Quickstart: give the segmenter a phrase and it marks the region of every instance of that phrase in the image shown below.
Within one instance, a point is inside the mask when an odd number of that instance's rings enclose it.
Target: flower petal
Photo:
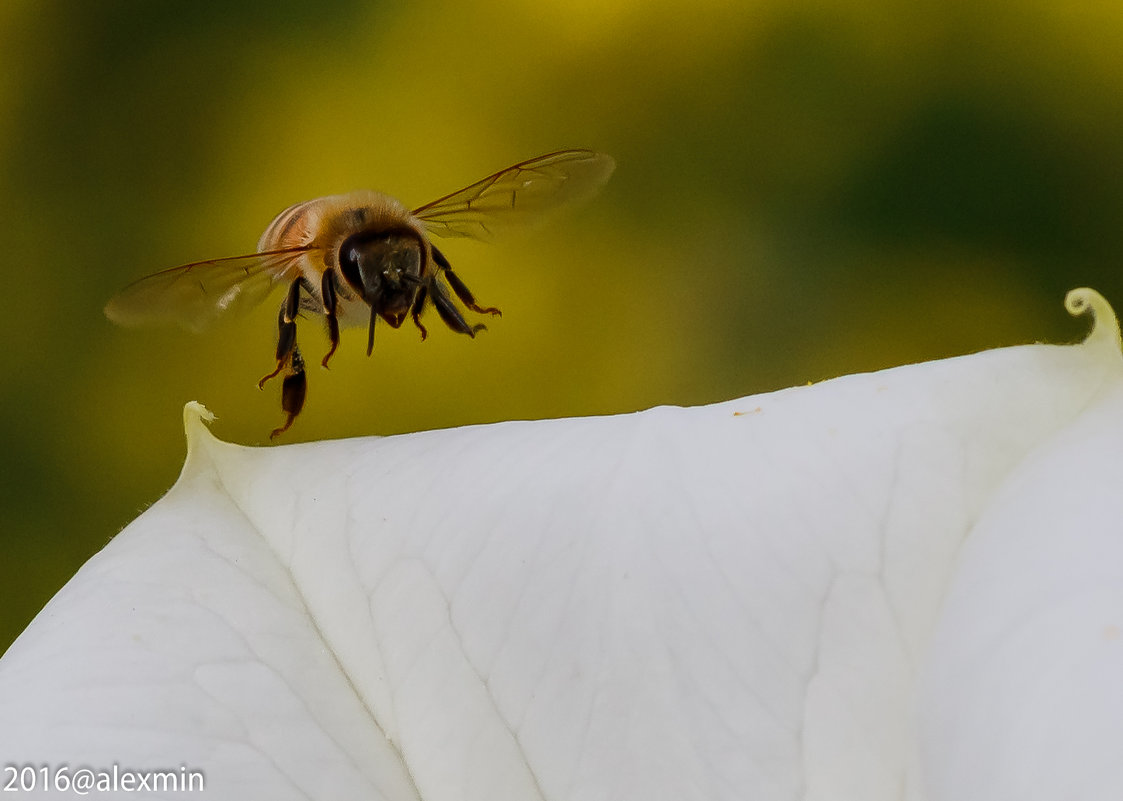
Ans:
[[[177,485],[80,570],[0,661],[0,753],[11,762],[201,768],[213,798],[566,799],[894,799],[923,796],[920,771],[933,799],[1001,796],[956,791],[1026,767],[1025,754],[1054,754],[1041,770],[1089,765],[1120,741],[1117,708],[1091,709],[1110,677],[1117,572],[1097,561],[1113,506],[1122,363],[1114,318],[1100,296],[1083,289],[1070,297],[1070,309],[1097,311],[1098,323],[1084,345],[1009,348],[690,409],[664,407],[615,417],[512,423],[408,435],[256,449],[221,443],[205,431],[201,406],[187,406],[189,456]],[[1060,722],[1084,739],[1062,754],[1043,723],[1014,762],[1003,750],[1007,735],[1028,716]],[[1028,707],[1025,659],[1081,679],[1051,703]],[[993,740],[969,739],[964,720],[1004,685],[1013,688],[990,720]],[[1040,593],[1093,571],[1086,598],[1063,590],[1056,609]],[[913,713],[918,671],[931,663],[919,738]],[[993,764],[972,774],[970,748]],[[1057,641],[1073,646],[1062,658],[1050,650]],[[1038,524],[1031,542],[1010,538]]]

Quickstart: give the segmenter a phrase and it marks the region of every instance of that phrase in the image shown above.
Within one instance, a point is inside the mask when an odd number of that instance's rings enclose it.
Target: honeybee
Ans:
[[[488,240],[503,229],[537,221],[550,212],[591,197],[607,180],[616,166],[611,157],[584,149],[558,151],[515,164],[458,191],[411,210],[391,196],[368,190],[320,198],[293,205],[276,216],[261,236],[255,253],[185,264],[144,277],[125,287],[104,307],[107,318],[126,327],[171,321],[198,332],[224,313],[245,310],[262,302],[279,283],[289,285],[279,310],[275,368],[258,382],[260,387],[283,372],[281,402],[285,421],[270,434],[273,439],[288,429],[304,406],[307,384],[304,360],[297,344],[296,325],[301,312],[324,317],[330,346],[321,363],[325,368],[338,347],[340,326],[367,324],[367,356],[373,351],[376,320],[381,319],[397,330],[409,315],[425,340],[427,331],[420,318],[427,307],[434,306],[441,320],[453,331],[473,337],[487,326],[469,323],[448,290],[466,307],[479,314],[500,315],[498,308],[481,306],[442,253],[430,240],[430,234]]]

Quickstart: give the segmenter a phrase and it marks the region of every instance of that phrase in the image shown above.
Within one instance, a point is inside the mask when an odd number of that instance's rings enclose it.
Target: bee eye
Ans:
[[[361,255],[360,244],[354,235],[345,240],[339,250],[339,266],[344,277],[351,286],[362,294],[364,290],[364,284],[359,262]]]

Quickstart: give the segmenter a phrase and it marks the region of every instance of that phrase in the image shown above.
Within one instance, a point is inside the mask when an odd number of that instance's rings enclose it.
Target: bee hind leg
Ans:
[[[501,310],[494,307],[482,307],[478,305],[473,294],[453,270],[448,260],[437,248],[432,248],[434,260],[447,279],[451,287],[461,301],[469,308],[476,312],[502,316]]]
[[[282,389],[282,410],[286,415],[286,420],[283,425],[273,430],[270,435],[270,439],[274,439],[282,433],[288,430],[302,409],[306,395],[307,382],[303,358],[298,348],[294,344],[288,373],[283,380]]]
[[[278,320],[278,329],[279,333],[276,354],[277,364],[276,369],[259,380],[259,388],[263,388],[266,382],[280,373],[289,363],[291,357],[296,348],[296,317],[299,312],[301,280],[297,279],[292,283],[279,311]]]

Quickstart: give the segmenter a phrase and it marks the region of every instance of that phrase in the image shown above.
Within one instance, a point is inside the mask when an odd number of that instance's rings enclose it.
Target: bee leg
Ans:
[[[420,320],[420,315],[423,310],[428,293],[427,285],[422,284],[416,296],[411,309],[411,313],[413,321],[421,333],[421,340],[424,341],[427,336],[427,330]]]
[[[443,322],[454,331],[474,337],[479,330],[486,330],[486,326],[482,324],[470,325],[452,301],[447,292],[435,275],[429,283],[428,292]]]
[[[279,312],[278,319],[279,336],[276,352],[277,365],[276,369],[259,380],[259,388],[263,388],[265,383],[270,379],[278,375],[288,362],[296,346],[296,325],[295,320],[299,310],[301,279],[297,279],[292,283]]]
[[[321,289],[324,308],[324,314],[327,324],[330,343],[330,349],[321,362],[322,367],[327,368],[329,360],[336,350],[339,343],[339,328],[337,316],[337,298],[334,275],[330,269],[324,272]]]
[[[368,340],[366,354],[368,357],[372,354],[374,341],[375,328],[377,317],[377,313],[374,307],[372,305],[368,331]]]
[[[283,380],[282,389],[282,410],[287,416],[283,425],[271,432],[270,439],[274,439],[289,428],[302,409],[305,400],[307,384],[303,358],[298,347],[294,345],[291,355],[291,362],[288,373]]]
[[[450,285],[457,296],[467,307],[479,313],[484,313],[501,316],[501,311],[494,307],[482,307],[477,304],[473,294],[455,273],[447,259],[437,248],[432,248],[434,260],[445,275]]]

